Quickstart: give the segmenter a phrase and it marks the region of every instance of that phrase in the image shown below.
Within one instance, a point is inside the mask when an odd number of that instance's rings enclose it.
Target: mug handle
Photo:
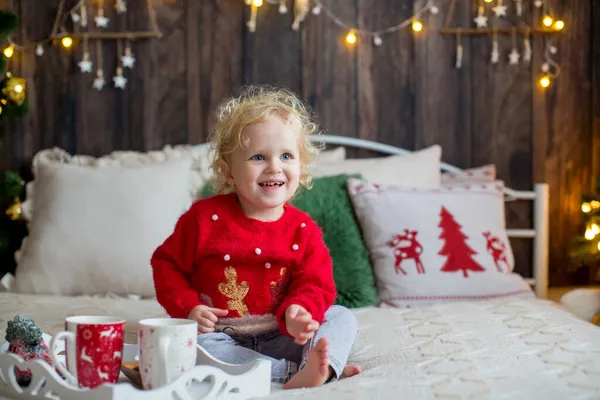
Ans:
[[[159,349],[159,359],[164,371],[165,386],[172,382],[170,380],[169,367],[167,362],[168,358],[168,349],[171,342],[171,338],[167,337],[163,337],[159,339],[158,347]]]
[[[53,364],[58,371],[68,380],[71,385],[78,386],[77,380],[65,367],[58,359],[56,352],[56,342],[64,336],[66,340],[65,341],[65,351],[69,351],[73,354],[75,350],[75,335],[73,332],[65,331],[61,331],[56,334],[52,339],[50,345],[50,356]]]

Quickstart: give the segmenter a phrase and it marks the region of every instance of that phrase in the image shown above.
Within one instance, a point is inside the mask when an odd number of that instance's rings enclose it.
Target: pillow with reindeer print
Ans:
[[[407,188],[376,184],[362,179],[351,178],[347,182],[347,188],[370,254],[376,278],[380,302],[393,307],[411,307],[453,301],[483,300],[504,297],[533,297],[534,293],[528,283],[514,272],[514,258],[505,227],[503,182],[452,185],[437,189]]]

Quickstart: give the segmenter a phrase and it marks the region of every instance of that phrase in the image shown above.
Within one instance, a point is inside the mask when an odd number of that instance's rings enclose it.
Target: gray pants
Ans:
[[[329,363],[334,371],[333,381],[339,379],[347,362],[352,347],[357,335],[357,325],[355,317],[348,309],[341,306],[334,305],[327,310],[324,320],[312,339],[305,346],[294,343],[293,339],[282,334],[277,330],[258,335],[239,337],[233,337],[221,332],[215,332],[198,335],[197,341],[209,354],[221,361],[233,364],[244,364],[255,359],[263,359],[271,361],[271,381],[279,383],[285,383],[300,369],[304,366],[308,352],[321,338],[327,338],[329,343],[328,349]]]

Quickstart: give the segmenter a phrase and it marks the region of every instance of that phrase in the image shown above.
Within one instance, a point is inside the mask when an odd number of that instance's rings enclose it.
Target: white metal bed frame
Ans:
[[[533,238],[533,252],[532,259],[533,263],[532,278],[526,278],[527,282],[532,285],[538,298],[547,299],[548,285],[548,257],[549,235],[549,186],[545,183],[536,183],[532,191],[519,191],[508,188],[504,189],[506,201],[523,200],[533,201],[533,229],[507,229],[508,236],[512,238]],[[412,153],[411,151],[397,147],[369,140],[349,137],[330,135],[316,135],[311,137],[312,142],[371,150],[388,155],[400,155]],[[446,172],[460,172],[464,170],[445,163],[441,163],[441,169]],[[209,145],[205,143],[194,147],[203,147]]]

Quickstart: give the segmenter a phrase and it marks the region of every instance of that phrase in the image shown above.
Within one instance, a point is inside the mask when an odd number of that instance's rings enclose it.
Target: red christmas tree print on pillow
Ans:
[[[455,272],[461,269],[465,278],[469,276],[467,271],[484,271],[486,270],[471,257],[476,253],[466,242],[467,236],[461,232],[462,226],[455,221],[454,217],[446,208],[442,206],[440,214],[440,222],[438,226],[443,230],[439,238],[445,240],[443,247],[437,254],[447,256],[446,261],[440,271],[447,272]]]
[[[416,239],[418,232],[413,230],[405,229],[403,235],[398,234],[394,235],[392,239],[385,244],[394,249],[393,251],[396,258],[395,265],[394,265],[396,273],[402,272],[402,274],[406,275],[406,271],[401,268],[401,265],[404,260],[413,259],[416,265],[417,273],[421,274],[425,273],[424,267],[419,256],[423,253],[423,247]]]
[[[510,267],[505,253],[506,247],[505,243],[497,237],[491,235],[491,232],[484,232],[483,235],[486,239],[487,243],[487,251],[492,257],[497,268],[499,272],[504,272],[499,264],[503,261],[506,266],[508,270]]]

